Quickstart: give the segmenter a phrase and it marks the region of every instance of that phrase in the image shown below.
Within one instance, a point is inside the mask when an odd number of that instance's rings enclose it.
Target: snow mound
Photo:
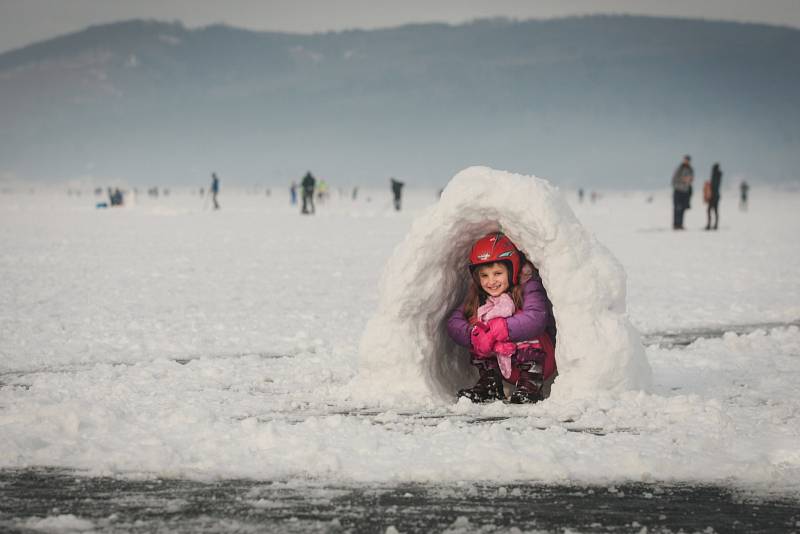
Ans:
[[[466,350],[451,341],[444,326],[451,310],[462,303],[468,283],[467,256],[472,243],[490,231],[504,231],[538,268],[552,304],[558,330],[556,355],[559,373],[551,393],[552,398],[579,398],[598,392],[648,388],[651,373],[640,338],[626,316],[626,275],[620,263],[580,223],[558,190],[545,180],[481,167],[470,167],[457,174],[444,189],[440,201],[415,221],[407,238],[396,248],[381,277],[377,312],[368,322],[359,347],[361,362],[355,395],[385,403],[402,398],[453,400],[455,392],[475,380]]]
[[[24,523],[24,527],[28,528],[35,531],[54,532],[63,532],[68,533],[92,531],[95,527],[91,521],[79,518],[71,514],[63,514],[56,516],[50,516],[42,519],[35,517],[28,520]]]

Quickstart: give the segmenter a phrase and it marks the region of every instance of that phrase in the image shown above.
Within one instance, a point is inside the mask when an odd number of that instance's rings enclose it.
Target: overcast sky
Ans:
[[[250,29],[306,33],[357,28],[373,28],[393,26],[414,22],[438,22],[459,23],[478,18],[501,16],[521,19],[561,17],[571,15],[606,13],[619,13],[716,19],[774,24],[800,28],[800,0],[372,0],[0,0],[0,52],[24,46],[38,41],[83,29],[90,25],[137,18],[179,21],[192,28],[220,22]]]

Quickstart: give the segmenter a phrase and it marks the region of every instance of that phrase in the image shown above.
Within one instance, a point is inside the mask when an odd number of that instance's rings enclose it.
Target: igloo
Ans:
[[[558,190],[543,179],[474,166],[458,173],[445,188],[438,203],[416,219],[406,239],[395,249],[381,277],[377,312],[367,323],[360,345],[359,393],[386,400],[394,397],[438,399],[453,402],[457,389],[473,384],[476,375],[466,350],[451,341],[444,325],[451,310],[462,303],[468,283],[467,256],[473,242],[490,231],[504,231],[538,268],[552,304],[558,330],[556,353],[559,375],[552,388],[551,398],[576,398],[598,392],[648,388],[651,373],[639,335],[626,316],[626,276],[620,263],[580,223]]]

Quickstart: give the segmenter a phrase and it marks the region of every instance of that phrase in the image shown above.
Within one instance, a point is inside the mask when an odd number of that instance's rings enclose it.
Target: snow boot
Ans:
[[[481,403],[505,399],[502,381],[499,370],[494,361],[480,360],[473,360],[472,364],[477,367],[479,374],[478,382],[471,388],[467,388],[459,390],[457,396],[467,398],[474,403]]]
[[[542,389],[543,383],[542,364],[534,362],[522,363],[518,365],[519,373],[519,377],[516,383],[516,387],[510,398],[510,403],[519,404],[535,403],[543,400]]]

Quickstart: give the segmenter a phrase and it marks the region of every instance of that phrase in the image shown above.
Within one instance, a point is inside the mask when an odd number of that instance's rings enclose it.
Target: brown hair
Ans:
[[[517,310],[523,306],[522,284],[513,284],[511,269],[508,262],[502,261],[493,263],[479,265],[471,268],[471,280],[464,303],[463,311],[467,319],[471,321],[476,316],[478,308],[486,301],[487,295],[480,285],[478,270],[482,267],[498,264],[503,266],[506,270],[509,282],[509,292]]]

